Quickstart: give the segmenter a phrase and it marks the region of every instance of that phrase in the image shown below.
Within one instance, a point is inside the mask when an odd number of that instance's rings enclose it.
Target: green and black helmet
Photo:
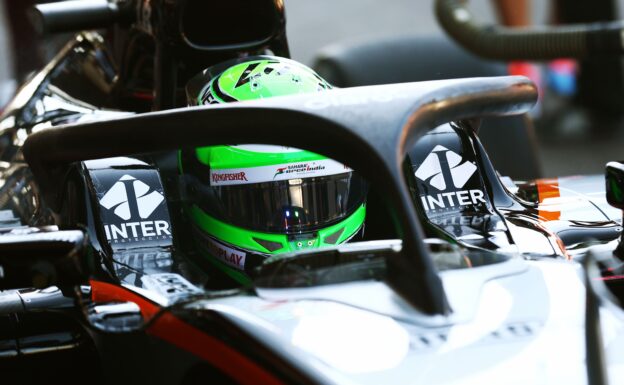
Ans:
[[[344,243],[363,231],[367,185],[365,181],[344,164],[314,153],[294,148],[269,145],[249,144],[205,147],[180,151],[180,170],[183,176],[188,211],[199,246],[215,265],[240,282],[247,282],[249,273],[268,257],[275,254]],[[263,56],[254,57],[225,66],[220,66],[221,70],[209,69],[199,76],[205,80],[203,88],[195,78],[195,96],[187,89],[188,99],[196,104],[204,104],[251,100],[266,97],[316,92],[332,87],[308,67],[288,59]]]

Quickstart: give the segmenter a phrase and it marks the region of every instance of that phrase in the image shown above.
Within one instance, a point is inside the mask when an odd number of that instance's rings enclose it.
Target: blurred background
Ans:
[[[624,139],[624,126],[622,116],[624,101],[617,92],[608,95],[600,91],[611,83],[622,83],[621,59],[614,59],[619,62],[614,71],[603,71],[606,78],[585,80],[584,88],[595,88],[604,100],[596,99],[595,94],[588,98],[597,100],[598,109],[587,108],[583,103],[578,103],[578,63],[571,61],[541,63],[537,65],[522,66],[514,73],[529,76],[538,83],[542,93],[546,95],[532,114],[536,124],[534,133],[538,139],[538,157],[544,176],[570,175],[588,173],[602,173],[604,165],[609,160],[624,159],[619,145]],[[319,52],[331,55],[345,47],[372,42],[383,48],[385,39],[412,38],[424,36],[446,38],[434,15],[433,1],[413,0],[286,0],[287,30],[293,59],[318,67]],[[17,9],[28,2],[21,0],[3,0],[0,10],[0,72],[0,103],[4,104],[14,92],[18,78],[26,76],[25,68],[41,66],[45,59],[38,60],[28,47],[36,43],[23,32],[24,27],[15,22]],[[534,23],[543,24],[558,18],[553,12],[554,0],[532,0],[529,15]],[[624,0],[597,0],[591,3],[584,0],[558,0],[563,4],[581,3],[590,9],[600,8],[602,4],[609,4],[608,16],[612,19],[619,19]],[[469,7],[480,21],[494,23],[498,18],[491,0],[472,0]],[[385,57],[385,63],[404,60],[405,52],[401,53],[389,45],[387,51],[377,50],[377,54]],[[604,112],[601,105],[614,104],[620,113]],[[52,52],[51,45],[41,46],[42,58],[49,57]],[[29,63],[18,70],[15,62]],[[442,78],[446,75],[442,69],[434,75]],[[435,53],[436,46],[432,44],[430,53]],[[493,63],[508,68],[508,63]],[[21,38],[13,39],[11,32]]]
[[[300,0],[285,0],[287,19],[287,30],[290,41],[293,58],[308,64],[313,64],[314,55],[323,47],[340,42],[358,41],[398,35],[441,34],[445,33],[437,23],[433,10],[433,0],[316,0],[312,1]],[[471,0],[470,7],[483,21],[494,21],[495,13],[490,0]],[[548,11],[547,0],[536,0],[531,11],[536,20],[543,21]],[[624,0],[620,0],[624,5]]]
[[[371,40],[398,35],[445,35],[435,18],[432,1],[412,0],[388,0],[383,2],[372,0],[286,0],[287,26],[293,58],[308,64],[314,64],[314,57],[323,47],[339,43]],[[624,126],[619,122],[589,121],[583,110],[565,108],[555,112],[555,118],[537,125],[536,131],[544,176],[571,175],[589,173],[602,173],[605,162],[617,159],[624,159],[621,143],[624,143]],[[530,13],[534,23],[543,24],[553,19],[553,0],[532,0]],[[496,22],[496,13],[491,0],[472,0],[469,5],[476,17],[485,22]],[[614,5],[618,19],[624,6],[624,0],[615,0]],[[576,0],[562,0],[571,4]],[[600,130],[590,126],[601,125]],[[624,106],[624,100],[619,100],[620,105]],[[597,81],[595,87],[602,86]],[[578,0],[587,3],[592,3],[585,0]],[[545,71],[542,65],[539,71]]]

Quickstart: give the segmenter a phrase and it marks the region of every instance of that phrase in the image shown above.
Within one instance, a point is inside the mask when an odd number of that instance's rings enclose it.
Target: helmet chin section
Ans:
[[[346,242],[359,235],[363,230],[366,211],[365,205],[361,205],[358,209],[344,220],[320,230],[289,235],[281,234],[264,233],[232,226],[218,220],[203,212],[196,206],[188,208],[191,216],[194,220],[193,227],[194,237],[201,252],[222,270],[232,270],[252,277],[255,268],[264,262],[266,258],[279,254],[336,245]]]

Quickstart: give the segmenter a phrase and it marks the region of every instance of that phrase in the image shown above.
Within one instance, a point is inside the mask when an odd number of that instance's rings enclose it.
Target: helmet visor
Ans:
[[[204,210],[231,224],[252,230],[290,234],[316,230],[338,222],[352,213],[364,203],[367,190],[366,182],[353,171],[334,175],[306,178],[238,185],[213,186],[209,188],[212,199],[199,199],[200,207]]]

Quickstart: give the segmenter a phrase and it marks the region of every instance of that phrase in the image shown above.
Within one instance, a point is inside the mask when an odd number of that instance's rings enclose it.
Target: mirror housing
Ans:
[[[35,228],[26,228],[24,229],[15,229],[11,232],[0,235],[0,290],[14,289],[30,287],[41,288],[52,286],[66,287],[82,284],[88,279],[90,271],[87,255],[87,236],[81,230],[58,231],[46,231]]]
[[[144,322],[140,307],[135,302],[112,302],[101,304],[91,304],[88,309],[87,316],[90,325],[99,331],[107,333],[128,333],[143,330]]]

